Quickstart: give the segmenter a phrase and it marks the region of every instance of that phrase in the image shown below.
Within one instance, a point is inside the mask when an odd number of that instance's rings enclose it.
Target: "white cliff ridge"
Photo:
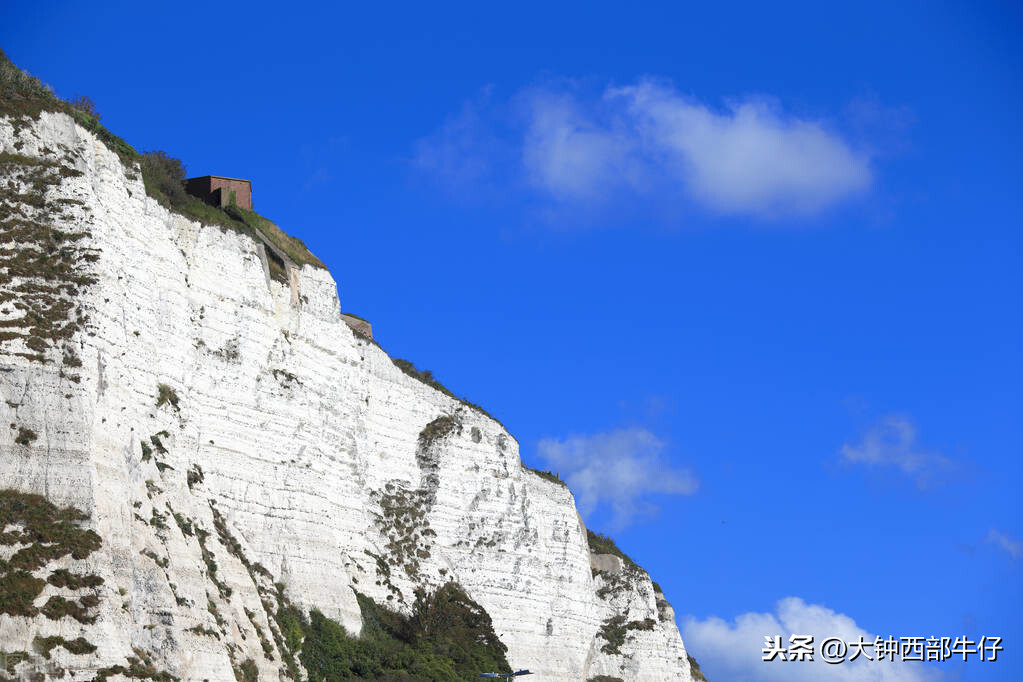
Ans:
[[[0,417],[0,489],[38,494],[59,507],[76,507],[89,517],[74,522],[102,542],[95,550],[21,561],[28,579],[45,580],[61,568],[103,579],[87,587],[51,579],[22,613],[0,612],[0,650],[27,653],[0,661],[0,674],[91,680],[104,668],[111,679],[130,676],[134,665],[188,680],[233,681],[241,661],[253,660],[260,680],[284,679],[283,636],[272,615],[281,597],[306,610],[316,608],[355,634],[363,627],[355,591],[396,609],[406,609],[418,585],[437,586],[454,579],[489,613],[513,668],[531,668],[540,680],[691,680],[689,660],[670,608],[643,570],[613,555],[592,555],[569,489],[522,467],[516,442],[497,421],[406,374],[373,342],[356,335],[342,319],[334,281],[324,268],[288,266],[288,285],[271,276],[263,243],[250,236],[195,222],[169,211],[148,195],[139,174],[66,114],[43,112],[35,120],[0,118],[0,185],[4,186],[0,264]],[[8,562],[30,543],[31,523],[9,521],[0,557]],[[81,643],[40,653],[39,637]],[[75,617],[66,600],[77,600],[87,615]]]

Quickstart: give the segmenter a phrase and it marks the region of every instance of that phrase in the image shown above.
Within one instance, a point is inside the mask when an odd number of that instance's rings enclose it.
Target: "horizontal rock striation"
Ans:
[[[547,680],[584,680],[601,675],[632,680],[690,680],[689,663],[670,608],[640,568],[592,556],[569,489],[522,467],[516,441],[495,420],[404,372],[368,336],[355,334],[341,318],[335,282],[323,268],[288,266],[287,282],[270,275],[264,245],[243,233],[200,224],[170,212],[147,194],[140,175],[66,114],[43,112],[35,119],[0,119],[0,389],[4,429],[0,441],[0,500],[36,493],[93,543],[87,551],[50,551],[54,541],[27,531],[24,508],[7,518],[0,550],[10,587],[14,554],[39,556],[16,575],[38,593],[29,602],[0,611],[0,676],[24,679],[36,674],[82,680],[100,677],[228,681],[252,672],[269,681],[287,675],[289,654],[274,614],[282,602],[319,610],[355,634],[362,627],[356,591],[398,609],[407,609],[417,588],[455,580],[489,613],[514,668],[530,668]]]

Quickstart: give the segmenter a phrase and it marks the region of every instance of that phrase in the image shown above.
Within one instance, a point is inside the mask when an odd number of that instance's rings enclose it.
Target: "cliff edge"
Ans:
[[[212,680],[306,678],[301,632],[289,632],[281,613],[318,611],[353,635],[363,630],[367,601],[408,614],[420,588],[433,590],[453,581],[488,614],[513,668],[530,668],[544,680],[691,680],[690,664],[670,607],[642,569],[612,554],[593,552],[569,489],[522,466],[515,439],[483,412],[420,380],[343,322],[335,281],[322,266],[288,263],[286,278],[272,276],[264,242],[258,236],[182,217],[148,194],[138,164],[67,112],[41,110],[0,116],[0,416],[7,425],[0,438],[0,639],[5,654],[0,673],[19,678]]]

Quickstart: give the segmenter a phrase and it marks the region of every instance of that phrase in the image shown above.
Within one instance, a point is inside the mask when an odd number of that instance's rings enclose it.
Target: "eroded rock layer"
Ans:
[[[548,680],[584,680],[602,675],[630,680],[690,680],[689,663],[670,608],[639,567],[592,556],[569,490],[522,467],[516,441],[496,421],[405,373],[370,339],[355,335],[341,317],[335,282],[323,268],[288,266],[287,278],[271,277],[263,244],[247,235],[187,220],[148,197],[140,175],[65,114],[43,112],[35,120],[0,119],[0,412],[7,427],[0,438],[0,506],[21,499],[52,505],[50,531],[34,533],[32,504],[5,513],[0,545],[6,601],[0,614],[1,674],[14,678],[67,673],[66,679],[137,677],[227,681],[248,674],[275,681],[288,673],[287,638],[273,617],[282,600],[321,611],[355,634],[362,627],[356,591],[397,609],[407,609],[417,588],[457,581],[490,615],[513,668],[530,668]]]

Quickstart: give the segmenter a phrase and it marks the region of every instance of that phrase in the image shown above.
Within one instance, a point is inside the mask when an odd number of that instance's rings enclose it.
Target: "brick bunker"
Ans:
[[[214,206],[225,207],[234,202],[240,207],[252,211],[251,188],[250,180],[211,175],[185,179],[185,188],[188,193],[201,199],[205,202]]]

